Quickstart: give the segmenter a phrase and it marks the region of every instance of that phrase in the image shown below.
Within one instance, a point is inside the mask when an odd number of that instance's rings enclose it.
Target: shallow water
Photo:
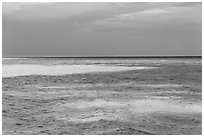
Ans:
[[[16,76],[35,75],[59,75],[72,74],[81,73],[100,72],[104,72],[121,71],[132,70],[147,69],[151,67],[130,67],[116,66],[112,66],[94,65],[53,65],[49,66],[39,65],[26,65],[20,64],[22,65],[3,65],[2,68],[2,77],[12,77]]]

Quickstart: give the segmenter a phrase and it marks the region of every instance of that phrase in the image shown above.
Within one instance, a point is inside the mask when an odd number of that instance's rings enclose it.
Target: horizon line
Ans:
[[[154,58],[161,57],[165,57],[169,58],[174,57],[202,57],[202,55],[110,55],[98,56],[92,55],[94,56],[19,56],[21,57],[17,56],[9,56],[3,57],[2,55],[2,58],[148,58],[152,57],[152,58],[156,57]]]

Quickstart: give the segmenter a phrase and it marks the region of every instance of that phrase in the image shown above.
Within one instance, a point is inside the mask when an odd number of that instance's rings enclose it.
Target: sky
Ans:
[[[132,55],[136,56],[145,55],[202,55],[202,6],[201,2],[195,3],[184,2],[180,3],[154,2],[133,2],[135,3],[125,2],[112,3],[106,2],[99,2],[95,3],[91,2],[79,2],[75,3],[71,2],[23,2],[4,2],[2,6],[2,53],[3,57],[56,56],[115,56]]]

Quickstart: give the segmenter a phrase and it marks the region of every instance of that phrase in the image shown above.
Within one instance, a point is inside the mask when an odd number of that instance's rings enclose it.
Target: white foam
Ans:
[[[54,65],[50,66],[38,65],[25,65],[21,64],[19,65],[3,65],[2,68],[2,77],[12,77],[16,76],[33,75],[61,75],[70,74],[81,73],[100,72],[104,72],[119,71],[132,70],[147,69],[151,67],[133,67],[115,66],[111,66],[93,65]]]

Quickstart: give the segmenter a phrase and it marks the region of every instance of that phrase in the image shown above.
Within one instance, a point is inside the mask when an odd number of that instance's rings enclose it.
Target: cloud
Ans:
[[[75,17],[89,13],[92,14],[98,13],[107,15],[106,18],[109,17],[116,15],[123,14],[129,13],[140,12],[140,14],[157,14],[165,12],[164,10],[160,9],[160,7],[166,7],[166,5],[172,5],[172,3],[166,3],[168,4],[162,3],[145,3],[137,2],[133,3],[127,2],[112,3],[102,2],[98,3],[90,2],[82,2],[78,3],[72,2],[4,2],[3,5],[3,17],[15,20],[26,21],[43,21],[49,19],[53,19],[66,18]]]
[[[153,25],[159,27],[159,23],[168,24],[168,21],[173,23],[178,22],[192,21],[193,22],[200,22],[201,16],[201,10],[202,8],[200,3],[138,3],[102,3],[77,3],[71,2],[65,3],[60,2],[56,3],[46,2],[42,3],[40,2],[10,3],[12,2],[5,3],[4,1],[3,6],[3,19],[10,19],[20,21],[31,21],[31,22],[52,20],[59,19],[73,19],[73,22],[79,27],[88,27],[84,30],[95,29],[122,28],[133,28],[147,27]]]
[[[54,3],[50,2],[40,3],[42,2],[34,3],[29,3],[31,2],[26,3],[22,3],[18,2],[19,3],[14,3],[8,2],[10,3],[3,3],[3,16],[10,19],[22,21],[41,21],[51,19],[66,18],[75,17],[80,15],[85,14],[88,12],[92,12],[101,10],[102,9],[107,6],[107,3],[83,3],[65,2],[67,3],[62,2],[58,2]]]
[[[174,54],[183,55],[201,54],[202,44],[202,8],[201,4],[181,3],[136,3],[117,3],[113,4],[109,3],[72,3],[3,3],[3,11],[2,24],[3,30],[2,34],[3,44],[3,54],[6,56],[10,55],[13,56],[54,56],[59,55],[63,56],[74,55],[126,55],[176,55]]]
[[[163,9],[158,9],[160,8],[156,9],[152,9],[139,12],[136,14],[143,15],[156,14],[165,14],[170,12],[170,11]]]
[[[22,10],[26,7],[32,6],[35,5],[50,4],[52,3],[50,2],[51,3],[41,2],[3,2],[2,6],[3,10],[2,9],[4,15],[5,14],[11,14],[16,12],[17,11]]]
[[[157,8],[158,9],[150,9],[142,11],[129,13],[121,14],[117,15],[111,19],[107,19],[110,20],[130,20],[140,18],[147,18],[144,16],[157,16],[161,14],[167,14],[171,11],[165,9],[161,9]]]
[[[176,6],[160,8],[155,8],[143,10],[135,12],[131,12],[127,13],[119,14],[112,17],[101,20],[97,20],[91,23],[96,28],[102,29],[103,28],[118,28],[123,27],[130,28],[134,27],[135,28],[146,27],[151,26],[149,27],[153,28],[154,24],[156,29],[156,27],[162,27],[162,25],[167,25],[164,27],[166,27],[172,23],[173,25],[178,24],[193,22],[196,23],[200,23],[201,17],[202,19],[201,10],[203,8],[194,5],[190,7],[180,7]]]

